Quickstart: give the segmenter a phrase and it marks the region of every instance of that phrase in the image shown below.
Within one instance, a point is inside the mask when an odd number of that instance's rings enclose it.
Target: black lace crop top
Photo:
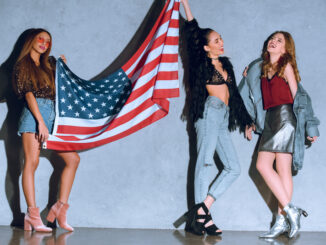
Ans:
[[[226,81],[224,78],[221,73],[217,70],[215,69],[213,74],[212,79],[209,80],[205,83],[208,85],[220,85],[225,84],[229,87],[231,84],[231,78],[229,74],[227,74],[227,76]]]

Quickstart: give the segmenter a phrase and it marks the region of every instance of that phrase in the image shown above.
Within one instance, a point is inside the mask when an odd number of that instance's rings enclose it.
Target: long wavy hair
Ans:
[[[31,81],[35,90],[46,87],[51,88],[54,92],[55,87],[53,70],[49,61],[49,55],[51,51],[52,41],[52,36],[47,30],[40,28],[30,30],[25,42],[15,65],[19,67],[18,79],[22,81]],[[51,41],[47,51],[40,56],[40,65],[36,66],[30,55],[33,45],[36,39],[38,34],[43,33],[41,32],[46,32],[50,37]],[[13,81],[14,89],[17,82]]]
[[[285,79],[284,75],[284,71],[287,64],[290,63],[293,68],[296,80],[298,83],[301,80],[297,66],[296,60],[295,47],[294,41],[290,33],[283,31],[276,31],[269,36],[265,42],[264,45],[262,52],[262,56],[261,54],[263,60],[262,65],[262,77],[268,77],[268,72],[271,70],[275,71],[275,74]],[[267,50],[269,40],[276,34],[281,34],[284,36],[285,42],[285,52],[274,65],[270,62],[270,55],[268,51]]]
[[[214,31],[209,28],[203,28],[205,29],[200,29],[198,33],[192,33],[196,36],[190,36],[188,39],[188,49],[189,55],[191,59],[189,65],[190,76],[189,77],[189,87],[191,91],[191,96],[189,112],[189,116],[192,121],[196,122],[198,119],[203,117],[205,101],[208,95],[206,87],[206,82],[211,78],[215,68],[212,63],[212,59],[208,57],[207,53],[204,49],[204,45],[208,45],[209,39],[209,35]]]

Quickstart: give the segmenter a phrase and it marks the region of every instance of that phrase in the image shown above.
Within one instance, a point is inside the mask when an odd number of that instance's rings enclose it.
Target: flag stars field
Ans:
[[[167,115],[169,111],[169,98],[179,97],[178,66],[179,20],[179,10],[180,0],[167,0],[160,14],[153,23],[152,29],[144,40],[139,43],[139,48],[121,68],[103,78],[96,80],[84,80],[75,75],[59,57],[57,62],[56,77],[56,110],[60,113],[56,113],[54,130],[46,143],[46,148],[57,150],[78,150],[87,149],[108,143],[117,140],[137,131],[151,124]]]
[[[60,74],[72,74],[69,76],[67,75],[57,80],[61,89],[60,97],[61,102],[59,105],[59,110],[66,112],[60,115],[69,118],[73,118],[75,117],[89,119],[99,119],[105,117],[113,116],[121,110],[121,106],[127,101],[127,97],[131,93],[132,87],[129,79],[123,71],[119,70],[109,79],[104,79],[96,81],[88,82],[85,80],[80,79],[71,72],[67,70],[69,69],[64,65],[57,68],[63,70]],[[60,104],[67,104],[64,109]],[[104,94],[111,94],[105,98]],[[71,105],[81,105],[78,107],[74,107]],[[77,80],[79,84],[75,84]]]

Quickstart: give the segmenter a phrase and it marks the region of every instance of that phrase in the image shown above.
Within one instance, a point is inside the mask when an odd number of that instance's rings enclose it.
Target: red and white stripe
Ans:
[[[45,146],[47,149],[62,150],[79,150],[92,148],[98,146],[117,140],[137,131],[166,116],[169,110],[169,102],[168,98],[179,97],[178,64],[179,20],[179,12],[180,0],[168,0],[149,34],[138,50],[126,64],[122,68],[130,79],[133,85],[132,92],[121,110],[114,119],[108,118],[91,120],[67,118],[60,118],[56,123],[54,133],[49,138]]]

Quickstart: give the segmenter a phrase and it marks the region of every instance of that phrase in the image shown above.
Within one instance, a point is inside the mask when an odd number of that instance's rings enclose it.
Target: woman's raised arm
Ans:
[[[181,0],[181,2],[183,5],[186,15],[187,20],[190,21],[194,19],[193,15],[192,14],[188,0]]]

